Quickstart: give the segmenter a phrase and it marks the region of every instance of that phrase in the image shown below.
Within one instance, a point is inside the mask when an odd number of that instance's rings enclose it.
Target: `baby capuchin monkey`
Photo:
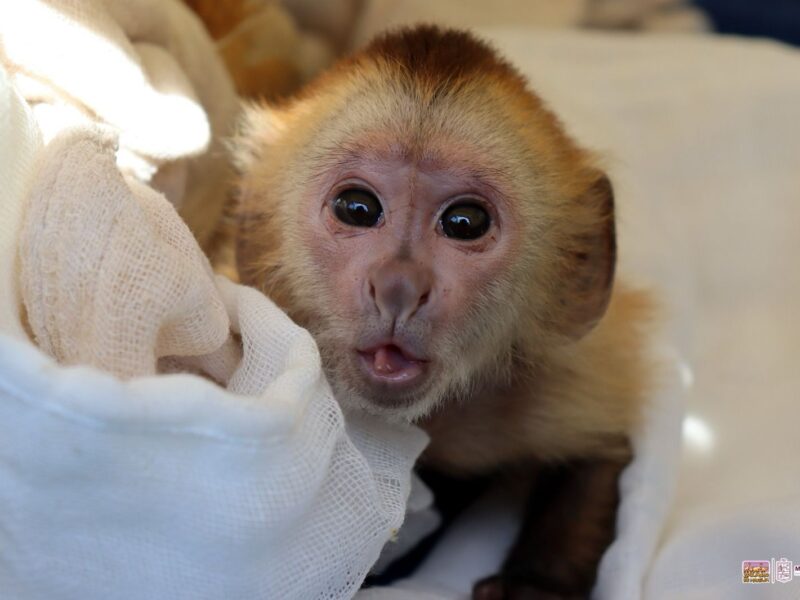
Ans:
[[[629,434],[636,424],[652,373],[646,356],[650,305],[647,295],[614,282],[616,252],[613,191],[608,178],[570,136],[515,69],[469,33],[426,26],[390,31],[330,70],[293,99],[279,106],[250,108],[234,148],[241,173],[237,262],[242,281],[262,290],[316,337],[327,375],[341,404],[417,423],[432,436],[422,459],[426,465],[447,474],[482,475],[509,470],[524,471],[536,478],[520,534],[499,574],[474,584],[474,599],[586,598],[594,584],[600,558],[614,537],[619,475],[631,456]]]

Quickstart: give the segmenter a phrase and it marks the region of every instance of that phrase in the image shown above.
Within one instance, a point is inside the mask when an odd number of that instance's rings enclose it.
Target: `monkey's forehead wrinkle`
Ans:
[[[374,143],[372,135],[366,140],[348,140],[336,145],[321,149],[319,157],[319,168],[313,173],[319,178],[325,178],[331,174],[337,174],[366,168],[370,170],[392,169],[399,164],[410,165],[413,169],[429,173],[442,173],[494,196],[513,196],[512,174],[506,169],[488,164],[480,149],[474,149],[462,144],[460,148],[446,144],[440,144],[436,147],[427,147],[420,149],[414,149],[408,144],[400,142]]]

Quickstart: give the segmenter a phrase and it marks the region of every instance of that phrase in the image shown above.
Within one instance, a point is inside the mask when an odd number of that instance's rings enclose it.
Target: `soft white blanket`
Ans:
[[[260,293],[213,276],[194,238],[167,198],[117,167],[115,133],[107,127],[71,127],[55,135],[45,147],[32,111],[0,66],[0,419],[0,596],[17,600],[87,598],[172,600],[350,598],[404,517],[412,465],[426,441],[420,430],[354,415],[346,421],[325,380],[314,340]],[[24,331],[20,293],[26,301],[28,324],[40,346],[61,364],[34,347]],[[154,375],[162,370],[198,372],[204,377],[188,374]]]
[[[64,598],[164,599],[345,598],[354,594],[382,547],[403,522],[411,467],[426,440],[419,430],[355,416],[346,422],[324,379],[314,341],[258,292],[214,278],[200,248],[172,204],[196,216],[194,233],[203,240],[217,219],[229,181],[219,142],[236,106],[230,84],[199,24],[178,1],[23,0],[0,3],[0,476],[0,596],[17,600]],[[161,371],[198,372],[205,377],[185,374],[154,376]],[[24,323],[42,351],[29,342]]]
[[[0,3],[0,63],[7,69],[15,86],[30,103],[46,142],[75,124],[102,123],[118,133],[120,147],[116,158],[122,170],[165,193],[186,220],[202,245],[207,242],[217,224],[230,184],[230,172],[222,146],[222,137],[230,133],[238,106],[232,83],[200,21],[178,0],[18,0]]]

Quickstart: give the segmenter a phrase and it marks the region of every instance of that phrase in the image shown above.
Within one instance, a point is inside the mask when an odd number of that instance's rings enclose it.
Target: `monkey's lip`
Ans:
[[[418,358],[397,344],[391,343],[377,346],[364,350],[357,350],[362,367],[371,378],[381,383],[398,384],[410,384],[422,376],[428,361]]]

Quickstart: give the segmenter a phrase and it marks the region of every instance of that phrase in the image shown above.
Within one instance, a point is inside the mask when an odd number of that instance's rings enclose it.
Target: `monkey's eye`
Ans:
[[[375,195],[367,190],[353,188],[344,190],[337,196],[333,203],[333,210],[336,217],[342,222],[348,225],[358,227],[375,227],[384,213],[381,204]]]
[[[448,237],[463,240],[472,240],[483,236],[488,230],[491,223],[491,218],[485,209],[476,203],[459,203],[451,206],[444,212],[440,219],[443,233]]]

